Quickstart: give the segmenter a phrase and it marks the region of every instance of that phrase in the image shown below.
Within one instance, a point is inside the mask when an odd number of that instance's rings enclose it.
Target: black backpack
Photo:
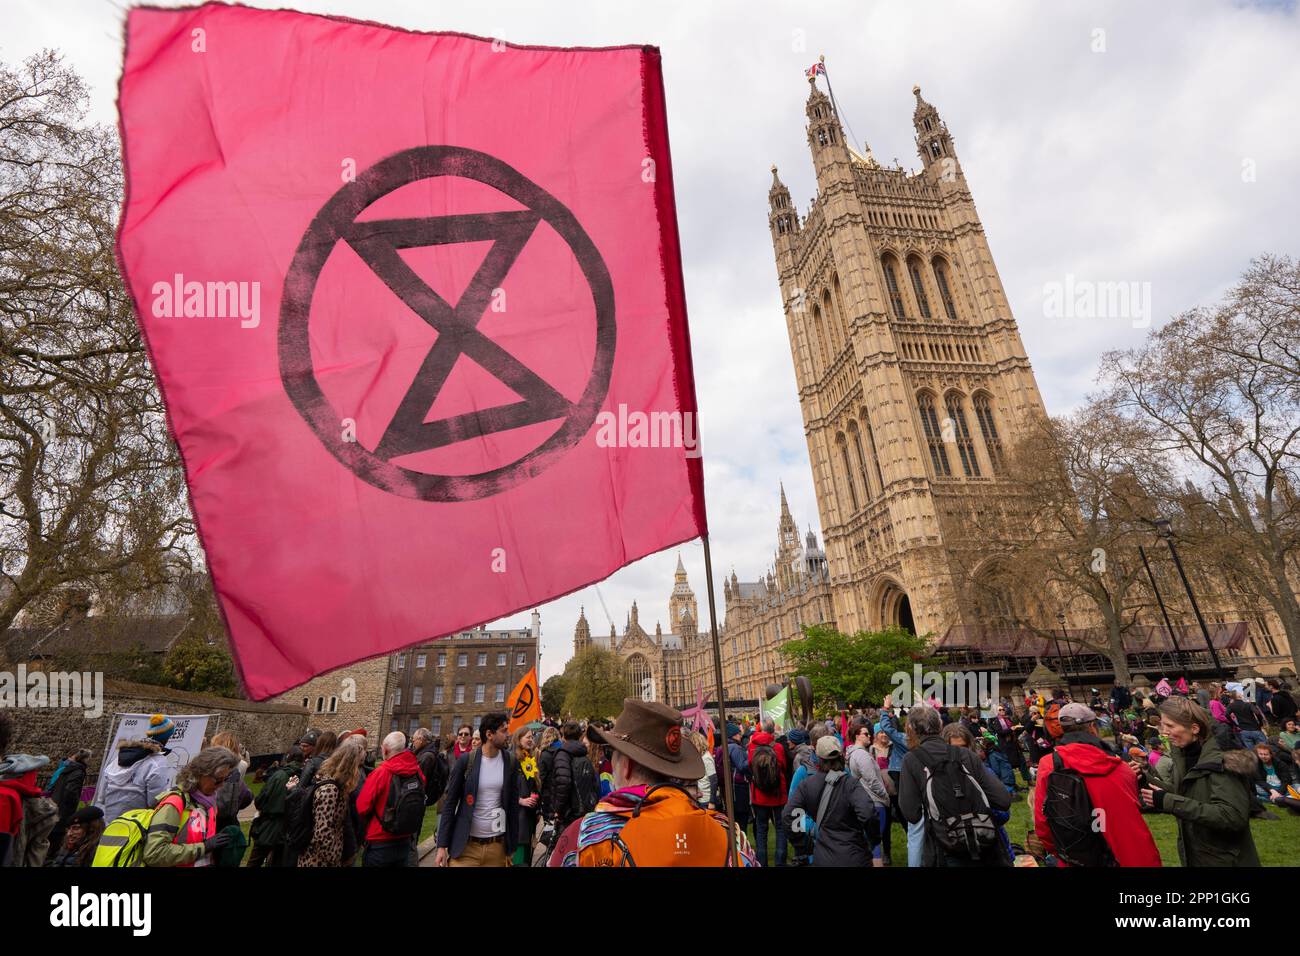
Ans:
[[[430,759],[421,762],[421,770],[425,773],[426,781],[425,793],[426,805],[435,805],[445,791],[450,775],[446,756],[442,753],[429,754]]]
[[[599,781],[593,764],[589,758],[568,754],[571,766],[572,784],[570,799],[570,819],[592,812],[595,808],[599,798]]]
[[[1053,771],[1047,778],[1043,806],[1043,812],[1054,842],[1056,855],[1068,865],[1079,867],[1104,867],[1117,865],[1113,853],[1101,832],[1094,827],[1093,807],[1083,776],[1065,765],[1059,750],[1052,753]]]
[[[924,771],[923,791],[925,814],[929,832],[946,854],[976,860],[998,839],[990,805],[979,781],[965,764],[961,757],[969,750],[947,745],[942,756],[933,758],[919,746],[914,751]]]
[[[389,833],[397,835],[407,835],[418,832],[422,826],[426,803],[426,793],[424,784],[418,773],[403,777],[395,774],[391,778],[384,813],[379,822],[382,829]]]
[[[759,744],[755,746],[753,757],[750,762],[752,783],[755,789],[765,794],[779,793],[781,786],[781,778],[780,767],[776,753],[773,747],[768,744]]]
[[[298,785],[288,794],[285,804],[285,842],[290,850],[300,853],[305,851],[311,842],[315,827],[314,810],[314,795],[321,786],[339,787],[338,782],[328,779],[313,779],[306,785]]]

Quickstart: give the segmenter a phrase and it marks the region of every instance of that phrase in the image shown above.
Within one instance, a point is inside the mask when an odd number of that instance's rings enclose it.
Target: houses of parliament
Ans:
[[[921,169],[888,168],[847,142],[835,107],[813,79],[806,104],[807,134],[818,194],[801,217],[775,166],[768,196],[768,219],[825,547],[824,555],[811,531],[802,545],[782,492],[777,555],[771,570],[754,583],[724,578],[725,619],[721,631],[727,698],[753,700],[766,683],[790,676],[777,648],[807,624],[825,622],[846,633],[898,625],[953,646],[971,646],[992,622],[1014,622],[1006,607],[1017,599],[978,581],[994,573],[972,531],[986,514],[1016,520],[1004,468],[1010,447],[1047,413],[949,128],[916,86],[913,122]],[[575,632],[575,651],[591,642],[615,648],[624,659],[635,690],[675,705],[694,703],[697,683],[714,700],[711,648],[680,562],[669,602],[672,633],[644,631],[634,604],[624,634],[593,639],[584,614]],[[1275,666],[1290,658],[1280,624],[1267,613],[1247,614],[1206,587],[1207,615],[1250,660]],[[1072,619],[1061,624],[1084,629],[1096,622]]]

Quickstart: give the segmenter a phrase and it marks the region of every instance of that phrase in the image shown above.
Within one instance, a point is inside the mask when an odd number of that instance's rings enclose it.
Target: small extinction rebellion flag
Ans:
[[[518,682],[507,699],[507,712],[509,716],[508,731],[512,734],[530,722],[539,721],[541,717],[541,701],[536,668],[534,667]]]
[[[344,19],[210,4],[191,8],[130,10],[119,104],[128,195],[119,229],[118,255],[184,462],[191,502],[242,682],[254,700],[280,693],[329,670],[517,612],[581,588],[644,556],[706,533],[701,464],[659,52],[644,46],[580,49],[530,47],[454,34],[417,33]]]

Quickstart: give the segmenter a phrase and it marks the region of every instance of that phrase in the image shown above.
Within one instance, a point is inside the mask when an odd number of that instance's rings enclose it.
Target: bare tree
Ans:
[[[26,606],[58,589],[73,586],[129,592],[153,587],[189,561],[192,527],[176,452],[166,433],[161,401],[114,258],[114,231],[122,185],[115,134],[85,122],[86,88],[55,52],[45,52],[14,68],[0,63],[0,509],[0,631]]]
[[[1105,402],[1094,400],[1067,417],[1041,420],[1019,440],[1008,456],[1005,477],[1016,520],[994,512],[972,513],[973,533],[984,544],[978,552],[986,570],[970,575],[981,619],[1023,629],[1053,641],[1061,636],[1054,619],[1057,612],[1095,621],[1094,627],[1070,629],[1067,654],[1081,647],[1104,655],[1112,664],[1117,682],[1128,683],[1129,675],[1124,638],[1150,603],[1137,546],[1149,532],[1156,507],[1150,490],[1168,481],[1159,464],[1141,455],[1142,432]]]
[[[1300,501],[1295,492],[1300,461],[1300,268],[1287,257],[1258,258],[1218,309],[1195,309],[1177,317],[1151,335],[1142,348],[1107,354],[1101,371],[1112,398],[1130,420],[1144,428],[1151,453],[1193,484],[1193,494],[1182,493],[1184,506],[1197,508],[1197,520],[1182,523],[1180,535],[1201,530],[1203,547],[1217,534],[1221,539],[1207,555],[1217,555],[1222,575],[1240,581],[1271,605],[1283,624],[1296,668],[1300,670],[1300,609],[1294,585],[1300,541]]]

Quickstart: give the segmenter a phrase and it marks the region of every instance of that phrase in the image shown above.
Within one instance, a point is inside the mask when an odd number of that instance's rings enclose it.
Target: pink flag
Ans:
[[[581,49],[525,47],[460,35],[414,33],[343,19],[206,4],[195,9],[131,9],[119,105],[129,192],[119,232],[119,257],[180,448],[208,565],[246,692],[258,700],[326,671],[528,608],[600,580],[631,561],[705,533],[702,475],[659,56],[652,46]]]

